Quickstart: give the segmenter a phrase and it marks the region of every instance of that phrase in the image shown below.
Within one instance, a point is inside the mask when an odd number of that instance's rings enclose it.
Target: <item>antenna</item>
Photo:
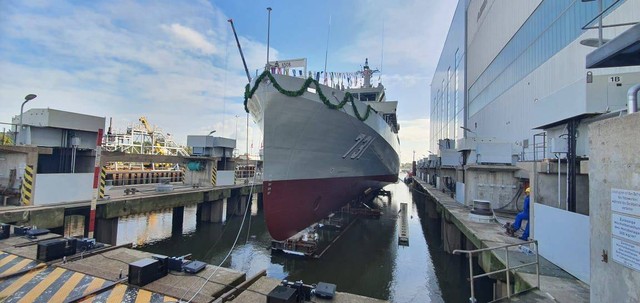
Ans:
[[[327,77],[327,65],[328,55],[329,41],[331,25],[331,14],[330,16],[328,30],[327,39],[327,43],[325,57],[324,72],[324,76],[326,80]],[[325,85],[328,83],[324,83]]]
[[[385,24],[384,19],[382,25],[381,51],[381,57],[380,70],[379,81],[381,82],[383,66],[384,50],[384,38],[385,28]]]

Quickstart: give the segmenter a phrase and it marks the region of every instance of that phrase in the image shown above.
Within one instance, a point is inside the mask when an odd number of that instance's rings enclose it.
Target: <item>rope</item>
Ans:
[[[198,289],[190,298],[187,303],[191,302],[199,293],[209,281],[217,272],[230,256],[238,242],[240,236],[246,219],[250,204],[251,197],[252,197],[255,184],[255,179],[256,175],[254,173],[254,181],[252,183],[245,210],[241,224],[237,233],[233,244],[229,251],[225,257],[215,269],[207,278],[205,281]],[[191,286],[180,298],[181,301],[187,294],[191,290]]]

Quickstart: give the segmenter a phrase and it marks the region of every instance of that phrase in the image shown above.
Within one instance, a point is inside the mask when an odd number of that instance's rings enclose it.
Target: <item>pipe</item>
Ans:
[[[640,90],[640,83],[638,83],[630,88],[628,91],[628,114],[634,113],[638,111],[638,93]]]

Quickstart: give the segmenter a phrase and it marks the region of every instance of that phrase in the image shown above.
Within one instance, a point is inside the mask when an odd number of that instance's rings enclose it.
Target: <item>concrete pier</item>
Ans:
[[[198,221],[202,222],[221,223],[226,222],[227,212],[227,201],[228,198],[220,199],[220,200],[204,202],[198,205],[197,215]]]
[[[204,188],[193,188],[189,186],[175,186],[175,190],[170,192],[155,192],[155,185],[143,185],[115,187],[108,191],[109,199],[98,200],[96,214],[96,238],[103,243],[115,244],[117,236],[117,221],[119,217],[146,213],[170,208],[174,210],[174,226],[181,226],[179,213],[183,212],[185,206],[199,204],[199,220],[205,222],[224,222],[227,215],[242,215],[246,206],[247,198],[250,194],[262,196],[262,184],[222,186]],[[81,215],[88,219],[90,201],[83,201],[39,206],[14,206],[0,207],[0,222],[5,223],[40,227],[64,233],[65,217],[71,215]],[[85,228],[90,223],[85,219]],[[132,188],[136,189],[135,193],[131,193]],[[126,194],[125,189],[130,189]]]
[[[279,285],[281,281],[279,280],[267,277],[262,277],[249,286],[246,290],[242,292],[234,299],[229,302],[238,303],[262,303],[267,301],[267,296],[269,292]],[[387,301],[341,292],[337,292],[334,298],[330,300],[317,297],[312,297],[312,302],[322,302],[345,303],[378,303],[389,302]]]
[[[423,181],[415,178],[412,186],[421,194],[426,195],[426,209],[430,212],[434,210],[441,219],[444,248],[447,252],[451,252],[455,249],[471,250],[481,248],[497,247],[507,244],[516,244],[524,241],[506,235],[502,226],[498,223],[479,223],[469,219],[470,209],[459,203],[448,195]],[[518,296],[517,300],[524,302],[589,302],[589,286],[580,281],[540,255],[540,288],[532,291],[526,292]],[[525,267],[511,271],[511,293],[519,292],[538,285],[534,267]],[[479,254],[476,261],[485,272],[489,272],[505,268],[507,263],[505,249],[499,249]],[[510,265],[529,263],[536,257],[527,255],[518,250],[517,246],[509,250],[509,261]],[[496,294],[497,298],[506,296],[505,274],[493,277],[499,281]]]

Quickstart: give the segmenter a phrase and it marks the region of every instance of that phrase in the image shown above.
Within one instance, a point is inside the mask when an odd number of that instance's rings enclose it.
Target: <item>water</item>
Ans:
[[[468,302],[470,291],[468,283],[468,264],[465,257],[447,254],[443,251],[440,236],[440,220],[429,216],[424,206],[424,196],[420,193],[411,193],[405,184],[399,183],[385,187],[392,192],[393,200],[389,204],[386,197],[378,198],[374,201],[382,207],[383,215],[379,220],[361,218],[356,220],[335,244],[319,259],[303,259],[269,252],[271,239],[266,229],[262,212],[258,211],[253,203],[250,217],[246,221],[237,245],[223,266],[244,272],[251,276],[266,268],[267,276],[279,279],[300,280],[310,284],[322,281],[336,284],[339,291],[398,302]],[[185,207],[183,230],[181,234],[172,234],[171,223],[172,215],[170,210],[120,218],[118,229],[118,244],[131,242],[139,249],[149,252],[173,256],[193,253],[193,258],[213,264],[220,264],[232,247],[243,217],[230,218],[225,224],[196,222],[196,205]],[[410,203],[409,232],[409,247],[397,245],[397,220],[400,202]],[[491,289],[487,279],[475,283],[478,302],[490,301],[489,293],[477,293],[479,289]],[[335,236],[336,232],[322,232],[320,237],[331,238]],[[473,272],[480,273],[476,265]]]

